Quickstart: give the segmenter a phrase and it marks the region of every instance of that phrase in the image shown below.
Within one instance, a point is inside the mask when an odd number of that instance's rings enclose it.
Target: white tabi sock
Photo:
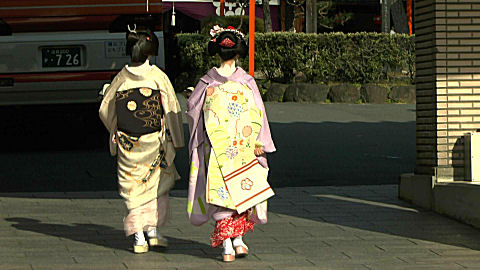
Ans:
[[[149,227],[147,231],[147,234],[149,238],[156,238],[157,236],[157,228],[155,227]]]
[[[146,245],[145,244],[145,237],[143,233],[144,232],[138,232],[136,233],[135,234],[135,245],[140,246]]]
[[[234,252],[233,245],[232,247],[232,242],[230,238],[227,239],[223,241],[224,254],[233,254]]]
[[[235,247],[242,246],[246,246],[243,241],[242,238],[242,236],[237,236],[239,237],[234,238],[233,242],[233,246]]]

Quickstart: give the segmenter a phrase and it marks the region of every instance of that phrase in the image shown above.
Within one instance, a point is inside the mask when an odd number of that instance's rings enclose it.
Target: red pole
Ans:
[[[224,16],[225,4],[225,0],[220,0],[220,16]]]
[[[253,78],[254,74],[254,52],[255,48],[254,44],[255,40],[255,0],[250,0],[249,5],[249,73]]]
[[[410,34],[411,36],[413,32],[413,28],[412,11],[412,0],[407,0],[407,17],[408,23]]]

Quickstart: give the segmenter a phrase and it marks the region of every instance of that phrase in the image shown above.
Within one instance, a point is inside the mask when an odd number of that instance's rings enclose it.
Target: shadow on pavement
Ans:
[[[381,193],[374,193],[367,185],[358,187],[312,187],[311,191],[307,186],[303,192],[284,192],[278,189],[277,196],[269,201],[269,212],[310,220],[318,222],[318,230],[311,232],[306,232],[313,236],[329,238],[333,237],[331,229],[322,230],[322,226],[338,225],[338,234],[344,236],[355,236],[364,240],[376,240],[380,242],[387,239],[391,239],[395,236],[401,237],[420,246],[442,244],[480,250],[480,230],[452,219],[428,210],[417,208],[406,202],[398,200],[393,192]],[[292,206],[285,207],[285,200],[290,202]]]
[[[415,162],[415,122],[350,122],[346,123],[328,122],[314,123],[297,122],[293,123],[271,123],[272,135],[278,151],[268,155],[270,167],[270,182],[276,187],[348,185],[396,184],[400,174],[414,171]],[[14,141],[23,142],[19,144],[6,143],[0,154],[0,162],[7,170],[0,172],[0,180],[3,192],[49,192],[117,190],[116,169],[116,159],[109,155],[105,128],[98,123],[84,130],[82,126],[69,126],[60,132],[51,133],[47,127],[33,126],[39,129],[35,134],[24,129],[24,133],[10,131],[2,135],[4,142]],[[189,164],[187,146],[178,152],[175,163],[183,179],[176,182],[175,189],[186,189],[188,185],[188,177]],[[188,138],[188,127],[184,124],[185,138]]]
[[[396,187],[390,186],[360,186],[338,187],[312,187],[276,189],[276,196],[269,200],[269,213],[278,215],[284,220],[279,223],[271,222],[258,228],[271,236],[280,228],[278,239],[287,229],[290,236],[298,236],[307,234],[328,243],[332,239],[350,239],[354,241],[370,240],[380,243],[396,240],[410,242],[414,245],[423,246],[436,246],[440,244],[480,250],[480,230],[427,210],[416,208],[410,204],[396,199]],[[34,219],[12,217],[4,220],[13,223],[11,226],[19,230],[30,231],[110,248],[123,250],[131,245],[132,239],[125,239],[124,232],[105,225],[75,223],[71,225],[45,223]],[[193,254],[202,258],[210,256],[215,258],[216,254],[209,254],[210,246],[198,242],[174,238],[168,238],[172,248],[165,251],[167,253],[184,254],[189,252],[185,247],[191,250],[201,250],[201,254]],[[75,198],[94,198],[95,194],[99,199],[112,197],[103,193],[78,193]],[[171,198],[186,198],[186,191],[172,191]],[[295,225],[286,227],[284,222],[288,222]]]
[[[125,237],[124,231],[112,228],[104,225],[92,224],[74,223],[70,225],[47,223],[35,219],[27,218],[14,218],[6,218],[5,221],[13,223],[11,226],[19,230],[39,233],[47,235],[95,245],[118,250],[123,250],[127,249],[133,253],[132,242],[133,244],[133,237]],[[211,257],[216,258],[216,254],[210,254],[202,252],[198,253],[194,253],[190,252],[191,249],[200,250],[212,249],[210,246],[196,241],[187,240],[171,237],[166,237],[173,248],[154,248],[151,250],[169,254],[186,254],[203,258]],[[188,246],[190,249],[178,249],[183,246]]]

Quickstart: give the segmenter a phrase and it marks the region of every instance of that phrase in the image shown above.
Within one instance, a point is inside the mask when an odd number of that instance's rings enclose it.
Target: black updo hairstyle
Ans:
[[[131,56],[131,61],[134,63],[144,63],[149,56],[157,56],[158,52],[159,42],[157,37],[152,31],[148,29],[144,29],[140,30],[135,29],[127,32],[126,37],[127,40],[126,45],[126,54]]]
[[[248,47],[243,37],[239,34],[232,31],[222,31],[219,35],[214,37],[213,39],[209,41],[208,46],[208,51],[211,56],[218,54],[223,61],[234,59],[238,54],[242,58],[246,57],[248,53]],[[231,47],[228,47],[220,45],[223,41],[228,38],[235,44]]]

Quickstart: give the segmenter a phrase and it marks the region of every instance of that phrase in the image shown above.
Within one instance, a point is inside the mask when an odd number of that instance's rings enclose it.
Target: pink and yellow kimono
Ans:
[[[271,153],[276,151],[271,135],[263,102],[254,79],[239,67],[229,78],[221,76],[214,67],[202,78],[189,98],[187,115],[190,130],[189,153],[191,163],[187,210],[191,223],[198,226],[203,224],[211,218],[217,221],[215,229],[211,236],[211,243],[213,247],[218,246],[226,239],[243,235],[257,223],[263,224],[267,222],[267,205],[266,198],[274,196],[266,180],[268,169],[266,156],[255,157],[252,150],[256,147],[263,147],[265,153]],[[261,188],[253,196],[245,197],[255,187]],[[261,198],[254,202],[251,197]]]

